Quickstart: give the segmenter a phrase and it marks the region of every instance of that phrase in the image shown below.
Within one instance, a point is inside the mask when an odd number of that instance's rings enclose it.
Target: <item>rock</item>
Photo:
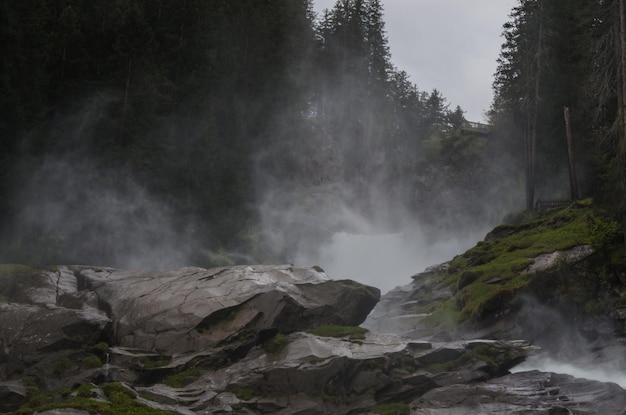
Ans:
[[[560,260],[570,264],[576,263],[592,255],[595,251],[592,246],[586,245],[580,245],[564,251],[556,251],[551,253],[538,255],[538,256],[534,258],[533,263],[526,268],[525,273],[535,273],[553,268],[557,263]]]
[[[187,268],[172,271],[136,272],[87,267],[59,267],[57,271],[34,270],[30,275],[21,275],[11,283],[10,302],[0,303],[0,411],[13,410],[28,399],[25,378],[31,382],[28,387],[44,392],[94,383],[92,399],[106,400],[105,389],[95,386],[117,380],[137,392],[136,403],[185,415],[212,413],[273,414],[287,415],[372,413],[379,404],[409,402],[413,414],[512,413],[594,413],[611,413],[613,407],[625,406],[624,391],[614,385],[537,372],[508,374],[508,370],[537,349],[522,341],[470,340],[444,341],[445,336],[416,339],[427,313],[414,313],[433,299],[448,300],[453,293],[432,284],[438,272],[447,272],[444,266],[422,275],[410,284],[391,291],[382,313],[378,309],[367,321],[380,330],[367,332],[363,338],[317,336],[305,331],[323,324],[361,325],[380,297],[379,290],[350,281],[331,281],[320,269],[285,266],[241,266],[215,269]],[[91,353],[100,353],[102,368],[80,364]],[[47,411],[48,415],[63,413],[85,415],[79,408]],[[390,321],[395,321],[402,335],[384,333]],[[55,395],[55,403],[77,395]],[[106,340],[108,345],[93,345]]]
[[[41,360],[49,353],[65,349],[73,349],[82,345],[88,345],[96,343],[108,329],[110,321],[103,313],[96,310],[74,310],[57,307],[53,305],[43,307],[39,306],[10,303],[0,303],[0,338],[4,351],[5,359],[10,363],[20,362],[33,364]]]
[[[430,390],[409,405],[413,408],[411,413],[418,415],[459,415],[471,413],[489,414],[495,413],[556,414],[601,414],[605,415],[622,414],[626,403],[626,391],[614,384],[578,379],[571,376],[535,371],[517,373],[475,384],[456,384]]]
[[[381,401],[400,401],[420,396],[428,390],[459,381],[474,382],[489,379],[492,368],[469,352],[479,345],[472,343],[456,343],[434,347],[424,342],[417,343],[391,335],[367,333],[365,339],[356,341],[345,338],[321,337],[306,333],[289,334],[284,350],[271,353],[260,347],[253,348],[246,357],[226,367],[217,370],[208,368],[196,375],[196,379],[182,388],[165,387],[159,384],[138,389],[142,395],[162,403],[181,405],[193,411],[206,410],[218,411],[235,406],[250,408],[254,412],[267,410],[292,413],[293,408],[308,407],[311,401],[318,402],[326,412],[343,414],[360,409],[369,409]],[[519,347],[522,354],[525,346],[493,341],[494,354]],[[449,362],[449,372],[429,373],[431,362]],[[238,398],[240,391],[246,391],[247,398]],[[507,365],[511,363],[502,359],[498,364]],[[461,355],[466,357],[456,361]]]
[[[78,271],[81,284],[94,292],[113,320],[116,342],[121,346],[170,353],[186,353],[220,345],[248,335],[273,330],[287,333],[323,324],[358,325],[365,319],[380,297],[380,290],[349,281],[332,281],[323,273],[311,268],[296,268],[289,266],[239,266],[213,269],[187,268],[176,271],[152,272],[134,272],[85,268]]]
[[[0,412],[9,412],[18,408],[28,400],[26,386],[22,381],[16,380],[14,381],[10,381],[0,382]]]

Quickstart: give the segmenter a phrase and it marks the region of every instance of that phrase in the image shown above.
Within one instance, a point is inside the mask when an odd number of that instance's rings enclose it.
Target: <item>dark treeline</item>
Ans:
[[[353,226],[348,219],[331,215],[346,206],[361,217],[384,224],[385,231],[402,229],[406,215],[437,230],[490,220],[517,207],[525,173],[532,204],[538,197],[557,198],[569,188],[559,180],[567,167],[563,107],[570,107],[582,193],[591,187],[615,190],[625,182],[619,169],[623,152],[612,152],[624,138],[618,115],[624,98],[620,90],[619,23],[612,3],[600,1],[552,2],[522,1],[505,28],[506,37],[496,81],[496,98],[490,115],[496,129],[488,135],[465,129],[463,109],[452,109],[438,90],[420,91],[404,71],[392,66],[380,0],[342,0],[320,17],[313,14],[311,0],[123,0],[101,1],[43,0],[0,1],[0,42],[3,46],[0,73],[0,213],[1,223],[0,262],[89,263],[116,266],[134,266],[133,260],[151,251],[156,265],[171,265],[157,260],[185,250],[177,264],[209,266],[217,263],[288,260],[304,234],[320,239]],[[533,144],[534,151],[525,151],[524,143]]]
[[[531,208],[537,199],[562,198],[593,196],[607,204],[618,216],[623,215],[626,199],[624,96],[626,84],[626,44],[623,0],[565,1],[521,0],[511,14],[504,31],[505,40],[500,57],[494,85],[496,94],[491,114],[500,131],[499,140],[522,156],[517,159],[519,169],[526,172],[526,207]],[[573,155],[572,180],[568,174],[568,157],[566,115],[568,112]]]

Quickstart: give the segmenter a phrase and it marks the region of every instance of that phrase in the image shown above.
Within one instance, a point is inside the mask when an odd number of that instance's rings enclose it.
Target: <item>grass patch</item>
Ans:
[[[365,335],[369,330],[360,327],[354,326],[325,325],[324,325],[321,325],[316,328],[308,330],[305,332],[322,337],[333,337],[337,338],[342,337],[347,337],[351,340],[361,340],[365,339]]]
[[[458,324],[461,317],[461,313],[453,298],[447,300],[431,306],[435,309],[423,320],[426,327],[433,329],[437,328],[437,331],[446,331],[454,329]]]

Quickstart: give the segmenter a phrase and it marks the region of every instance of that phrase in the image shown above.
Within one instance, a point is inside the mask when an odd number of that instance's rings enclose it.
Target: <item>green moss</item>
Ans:
[[[472,362],[481,361],[488,365],[491,374],[495,374],[499,368],[497,364],[492,358],[497,351],[493,346],[486,344],[482,344],[470,349],[466,350],[462,355],[455,359],[441,363],[432,364],[427,367],[427,370],[433,374],[447,372],[455,370],[462,366]]]
[[[123,394],[132,399],[136,399],[137,395],[134,391],[117,382],[111,383],[103,385],[102,388],[106,396],[110,398],[114,394]]]
[[[88,354],[83,360],[81,366],[84,369],[91,369],[98,368],[103,366],[103,364],[99,357],[95,355],[91,354]]]
[[[278,353],[283,350],[286,346],[288,342],[288,337],[283,334],[279,333],[270,339],[262,343],[261,347],[268,353]]]
[[[70,359],[66,357],[62,357],[54,362],[53,365],[53,373],[57,375],[59,375],[65,372],[74,366],[74,364]]]
[[[79,397],[85,398],[89,398],[94,397],[94,394],[93,390],[98,388],[95,385],[91,384],[84,384],[79,386],[76,390],[76,395]]]
[[[90,352],[102,358],[105,357],[109,350],[109,346],[107,343],[103,342],[99,342],[89,348]]]
[[[565,208],[519,215],[518,223],[499,226],[492,231],[486,241],[480,242],[474,247],[450,261],[448,271],[431,276],[431,285],[437,289],[448,289],[454,293],[454,301],[442,300],[416,306],[414,312],[433,313],[425,319],[427,325],[438,330],[450,330],[460,323],[503,311],[517,294],[530,287],[537,274],[524,272],[538,255],[560,251],[564,251],[580,245],[591,245],[596,252],[596,257],[606,257],[605,263],[609,263],[616,267],[626,268],[626,255],[621,244],[621,229],[618,223],[593,206],[592,201],[574,203]],[[559,271],[559,265],[541,275],[549,282]],[[577,283],[568,282],[569,286],[561,283],[565,290],[576,290]],[[587,285],[580,288],[581,292],[590,291],[588,282],[578,281]],[[578,303],[582,307],[586,302],[582,300]],[[585,309],[594,309],[590,303]],[[596,279],[595,285],[603,283]],[[597,287],[591,291],[597,292]]]
[[[235,395],[238,399],[245,401],[248,401],[252,399],[255,395],[255,393],[252,389],[241,388],[234,391]]]
[[[374,290],[376,290],[373,288],[354,281],[350,280],[337,280],[336,282],[341,285],[345,287],[349,288],[360,294],[364,295],[368,297],[374,297],[378,295]]]
[[[140,361],[144,369],[153,369],[161,367],[166,365],[171,362],[171,357],[167,356],[142,356]]]
[[[376,407],[372,408],[371,412],[376,413],[382,415],[410,415],[410,408],[408,404],[402,403],[387,403],[385,404],[377,405]]]
[[[0,264],[0,277],[4,277],[9,276],[30,274],[38,272],[38,269],[24,265],[18,264]]]
[[[63,389],[47,394],[40,394],[34,397],[17,411],[10,413],[6,415],[29,415],[55,409],[74,409],[86,411],[91,414],[110,415],[174,415],[174,412],[154,409],[143,404],[135,400],[136,394],[131,390],[118,383],[102,385],[102,388],[109,401],[107,402],[92,399],[92,390],[98,388],[93,385],[82,385],[78,388],[75,396],[70,395],[67,389]]]
[[[178,373],[171,375],[165,379],[164,379],[163,383],[171,387],[177,388],[181,388],[194,381],[202,372],[202,368],[198,367],[192,367],[184,370]]]
[[[318,336],[325,337],[348,337],[352,340],[361,340],[365,339],[365,335],[369,330],[360,327],[354,326],[325,325],[322,325],[313,329],[307,330],[307,332]]]
[[[453,298],[439,303],[431,304],[434,309],[423,321],[426,327],[433,329],[438,329],[435,331],[446,331],[451,330],[457,326],[460,320],[461,313]]]

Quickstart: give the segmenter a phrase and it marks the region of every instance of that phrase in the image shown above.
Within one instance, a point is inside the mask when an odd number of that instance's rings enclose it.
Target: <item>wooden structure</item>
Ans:
[[[492,126],[488,124],[481,123],[468,121],[464,121],[461,127],[461,131],[465,133],[471,133],[483,135],[487,135],[491,130]]]

